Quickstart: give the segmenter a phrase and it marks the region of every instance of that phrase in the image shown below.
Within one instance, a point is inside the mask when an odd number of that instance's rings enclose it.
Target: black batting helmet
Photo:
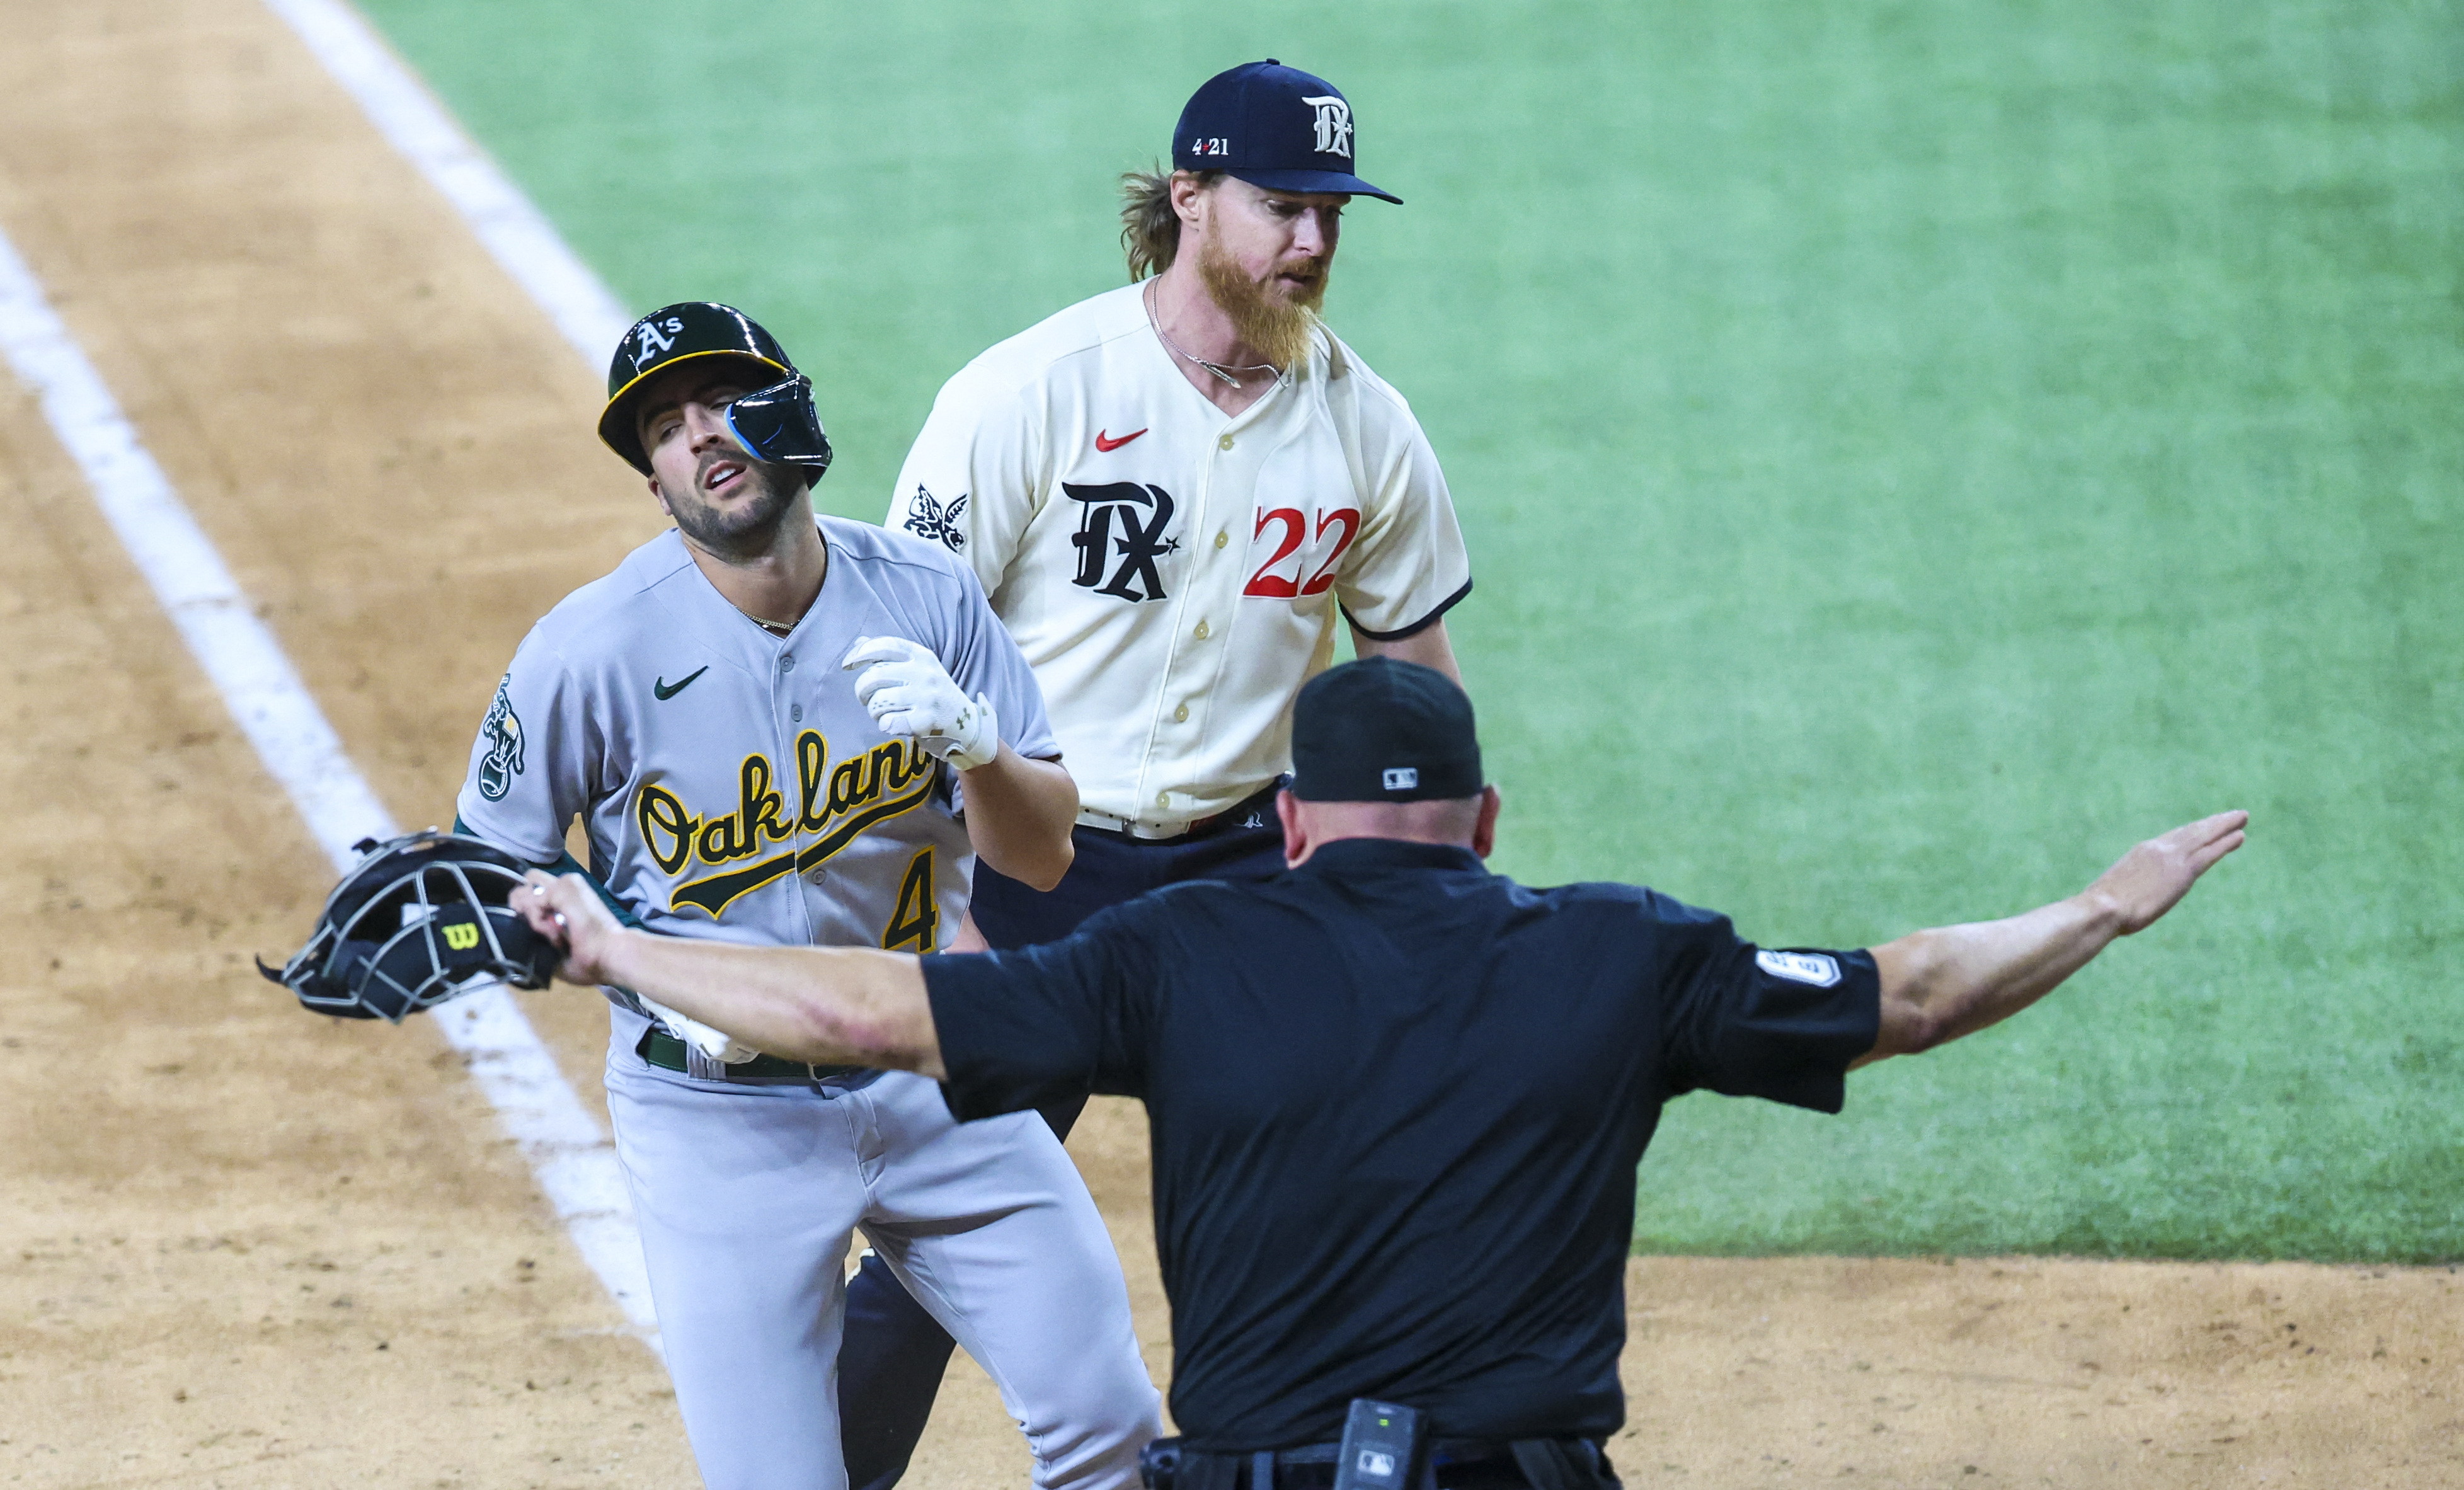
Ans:
[[[813,402],[810,381],[798,372],[776,339],[740,310],[715,302],[678,302],[649,314],[630,327],[610,362],[607,402],[598,424],[602,441],[645,476],[653,472],[637,429],[638,404],[653,375],[691,360],[719,359],[739,366],[753,390],[737,398],[728,412],[729,425],[741,444],[759,460],[799,466],[809,488],[825,471],[833,454]]]
[[[561,955],[555,944],[535,934],[509,900],[524,883],[525,865],[482,840],[432,830],[385,841],[363,840],[356,846],[364,856],[329,895],[306,945],[279,970],[256,964],[265,977],[288,985],[305,1007],[330,1016],[394,1020],[500,981],[523,988],[544,988]]]

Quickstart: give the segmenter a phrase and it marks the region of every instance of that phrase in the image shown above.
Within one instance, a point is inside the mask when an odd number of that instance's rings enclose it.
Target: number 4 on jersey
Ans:
[[[936,945],[938,914],[934,886],[934,849],[929,846],[916,853],[906,869],[894,910],[883,933],[882,946],[888,950],[909,949],[919,954],[932,953]]]

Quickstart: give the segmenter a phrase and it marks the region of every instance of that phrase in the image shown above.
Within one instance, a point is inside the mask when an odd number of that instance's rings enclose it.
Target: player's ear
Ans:
[[[1209,185],[1199,173],[1188,171],[1175,171],[1171,184],[1171,202],[1176,214],[1186,228],[1195,230],[1200,222],[1199,200],[1207,194]]]
[[[672,519],[674,515],[659,480],[654,475],[646,478],[648,488],[663,513]]]
[[[1497,786],[1490,784],[1484,786],[1474,826],[1472,847],[1483,860],[1490,856],[1494,846],[1496,826],[1502,804],[1502,797]]]
[[[1310,848],[1298,800],[1287,787],[1277,793],[1276,807],[1285,842],[1287,866],[1295,867],[1309,856]]]

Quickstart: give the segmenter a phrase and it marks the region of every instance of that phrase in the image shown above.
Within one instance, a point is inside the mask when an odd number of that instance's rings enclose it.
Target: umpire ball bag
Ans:
[[[367,838],[354,846],[364,856],[329,895],[307,943],[278,971],[257,961],[262,975],[290,988],[307,1009],[338,1017],[399,1021],[407,1016],[502,981],[522,988],[544,988],[561,955],[555,944],[535,934],[509,901],[524,882],[525,865],[482,840],[432,830],[383,842]]]

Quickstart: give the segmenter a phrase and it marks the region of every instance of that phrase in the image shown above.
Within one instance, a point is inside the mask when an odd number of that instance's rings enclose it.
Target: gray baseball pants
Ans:
[[[607,1088],[618,1151],[629,1184],[668,1363],[697,1463],[710,1490],[844,1490],[837,1372],[847,1244],[858,1229],[909,1290],[988,1372],[1034,1455],[1033,1483],[1044,1490],[1129,1490],[1138,1484],[1138,1450],[1160,1432],[1157,1395],[1139,1356],[1122,1272],[1108,1232],[1073,1163],[1033,1111],[962,1125],[952,1121],[935,1083],[908,1073],[884,1073],[858,1086],[749,1085],[695,1080],[649,1067],[621,1044],[609,1053]]]

